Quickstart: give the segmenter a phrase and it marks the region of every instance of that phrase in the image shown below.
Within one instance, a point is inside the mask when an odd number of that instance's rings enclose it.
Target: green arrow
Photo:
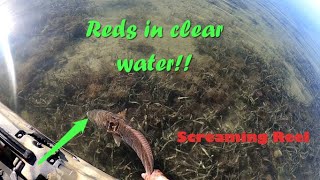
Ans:
[[[78,134],[81,132],[83,133],[85,128],[88,121],[88,119],[85,119],[74,122],[74,126],[54,145],[51,150],[46,153],[38,162],[38,165],[42,164],[45,161],[58,150],[64,145]]]

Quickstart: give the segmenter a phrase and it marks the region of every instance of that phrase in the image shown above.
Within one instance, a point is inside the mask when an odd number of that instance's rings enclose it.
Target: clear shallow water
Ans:
[[[127,107],[130,124],[144,134],[150,142],[155,158],[155,167],[161,169],[170,179],[257,178],[298,178],[305,177],[317,179],[319,170],[318,162],[319,156],[317,151],[319,144],[316,138],[319,126],[317,122],[319,117],[319,70],[317,38],[309,26],[300,24],[304,21],[292,11],[287,13],[284,4],[263,2],[183,1],[70,1],[66,2],[57,0],[52,2],[31,1],[27,5],[20,0],[11,10],[16,21],[15,28],[10,37],[10,44],[15,65],[17,81],[18,113],[29,122],[53,139],[57,140],[71,128],[72,122],[84,116],[87,110],[98,108],[104,109],[117,113]],[[68,143],[67,148],[105,172],[121,179],[137,179],[144,170],[142,165],[132,150],[127,146],[116,147],[110,135],[90,124],[83,135]],[[220,39],[182,38],[173,39],[167,36],[160,39],[146,39],[139,35],[135,40],[108,38],[85,38],[85,30],[89,19],[95,19],[104,24],[117,25],[123,18],[143,29],[145,22],[149,19],[155,24],[164,26],[165,32],[175,24],[181,24],[188,18],[195,24],[222,24],[226,27]],[[276,144],[271,142],[266,145],[253,144],[177,143],[176,133],[181,130],[197,133],[205,132],[224,133],[248,132],[271,134],[274,130],[294,133],[310,131],[312,141],[308,144]],[[193,53],[194,58],[188,72],[172,73],[161,72],[128,74],[117,72],[113,62],[118,58],[139,58],[148,57],[150,53],[156,53],[157,57],[174,58],[181,54]],[[1,82],[0,99],[10,106],[12,93],[8,78],[4,78]],[[3,71],[0,77],[6,77],[7,72]],[[1,66],[6,66],[2,57]]]

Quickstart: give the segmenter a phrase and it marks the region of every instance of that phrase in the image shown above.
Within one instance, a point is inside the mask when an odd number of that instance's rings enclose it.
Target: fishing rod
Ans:
[[[40,165],[38,165],[38,162],[43,155],[47,153],[56,143],[27,123],[21,118],[0,102],[0,179],[20,180],[31,179],[35,179],[39,180],[46,179],[98,179],[113,180],[114,178],[91,165],[73,154],[62,148],[56,152]]]

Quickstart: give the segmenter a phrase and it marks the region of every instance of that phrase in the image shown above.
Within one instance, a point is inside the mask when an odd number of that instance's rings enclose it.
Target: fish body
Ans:
[[[137,154],[140,159],[141,160],[147,174],[152,174],[153,170],[154,161],[152,153],[150,146],[148,142],[142,133],[134,129],[126,123],[125,118],[125,111],[121,112],[122,113],[115,114],[111,112],[103,110],[92,110],[87,113],[88,119],[95,122],[99,128],[100,127],[105,128],[108,132],[112,134],[115,141],[118,146],[120,145],[120,141],[122,140],[128,144]]]

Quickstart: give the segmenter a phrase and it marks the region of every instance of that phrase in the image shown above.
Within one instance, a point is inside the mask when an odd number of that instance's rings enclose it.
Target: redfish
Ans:
[[[88,112],[87,113],[88,119],[94,122],[100,128],[105,128],[107,132],[112,134],[116,144],[120,146],[121,139],[130,146],[136,153],[140,159],[144,167],[147,174],[150,175],[154,172],[154,161],[152,153],[150,146],[148,142],[142,133],[134,129],[126,123],[125,116],[126,111],[121,112],[117,114],[108,111],[102,110],[93,110]]]

